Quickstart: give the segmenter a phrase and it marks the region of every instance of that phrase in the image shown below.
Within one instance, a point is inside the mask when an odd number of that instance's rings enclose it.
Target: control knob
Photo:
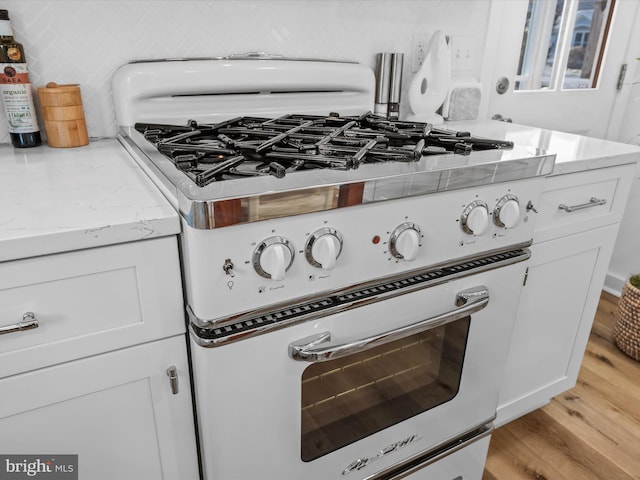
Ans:
[[[391,253],[395,258],[402,259],[406,261],[413,261],[417,256],[420,243],[421,234],[420,229],[416,224],[410,222],[406,222],[396,227],[392,233],[389,242],[389,249]]]
[[[338,231],[332,228],[326,227],[314,232],[309,238],[305,247],[305,255],[307,260],[312,266],[326,270],[330,270],[335,267],[336,261],[340,254],[342,249],[342,238]]]
[[[489,217],[487,204],[483,201],[479,200],[475,200],[466,206],[462,213],[460,220],[461,222],[461,226],[464,232],[471,235],[482,235],[487,230],[489,223]]]
[[[493,212],[493,220],[496,225],[507,229],[515,227],[518,223],[520,219],[520,209],[519,202],[516,196],[511,194],[506,194],[497,203]]]
[[[291,243],[285,237],[275,236],[263,240],[256,248],[253,255],[253,265],[255,270],[260,276],[274,280],[283,280],[286,272],[292,264],[294,256],[294,249]]]

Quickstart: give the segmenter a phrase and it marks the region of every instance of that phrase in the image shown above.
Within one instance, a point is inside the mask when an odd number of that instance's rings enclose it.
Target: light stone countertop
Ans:
[[[448,122],[445,127],[460,131],[468,131],[473,135],[481,137],[513,141],[516,145],[536,147],[548,153],[556,153],[556,160],[552,175],[565,174],[631,163],[640,162],[640,147],[633,145],[605,140],[557,131],[504,122],[487,120],[488,121],[470,121]]]
[[[100,139],[83,147],[60,149],[43,146],[18,150],[9,144],[0,144],[0,261],[4,261],[178,234],[180,230],[178,214],[116,139]]]

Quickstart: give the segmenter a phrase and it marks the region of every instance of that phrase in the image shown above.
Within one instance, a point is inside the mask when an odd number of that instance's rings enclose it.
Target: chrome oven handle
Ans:
[[[35,316],[34,312],[26,312],[23,316],[22,321],[15,324],[0,327],[0,335],[32,329],[39,327],[39,323]]]
[[[489,303],[489,292],[485,286],[480,286],[457,293],[456,300],[457,308],[403,327],[372,335],[368,337],[342,344],[331,344],[331,332],[324,332],[289,343],[288,350],[290,358],[298,361],[315,362],[331,360],[349,355],[415,334],[422,331],[442,326],[481,310]]]

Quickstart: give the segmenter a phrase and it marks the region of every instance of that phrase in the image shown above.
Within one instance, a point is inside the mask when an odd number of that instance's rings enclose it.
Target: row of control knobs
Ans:
[[[489,210],[486,202],[481,200],[477,200],[472,202],[465,207],[461,216],[461,227],[465,233],[478,236],[484,234],[487,230],[489,226]],[[518,223],[520,219],[520,208],[518,198],[510,193],[500,198],[496,204],[493,211],[493,221],[496,226],[508,229],[515,227]]]
[[[275,236],[263,240],[256,248],[253,255],[253,265],[256,272],[263,277],[275,280],[283,280],[286,272],[294,261],[294,247],[286,237]],[[314,232],[308,239],[304,251],[309,265],[326,270],[333,270],[342,250],[343,241],[340,233],[333,228],[325,227]],[[391,255],[399,260],[412,261],[417,257],[422,237],[420,229],[415,223],[405,222],[394,229],[389,238],[388,248]],[[487,230],[490,222],[488,205],[483,201],[476,200],[465,207],[460,218],[461,227],[464,232],[471,235],[483,235]],[[512,193],[502,197],[497,203],[493,211],[493,221],[496,226],[508,229],[516,226],[520,218],[520,209],[518,200]]]
[[[290,241],[284,237],[276,236],[262,241],[254,251],[253,260],[254,268],[259,275],[276,280],[283,280],[287,270],[293,262],[294,248]],[[325,227],[314,232],[309,238],[305,247],[305,255],[307,260],[312,266],[328,270],[333,269],[341,252],[343,243],[340,233],[333,228]]]

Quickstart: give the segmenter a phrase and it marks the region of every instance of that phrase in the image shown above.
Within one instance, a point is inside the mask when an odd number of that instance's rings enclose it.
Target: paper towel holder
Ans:
[[[451,54],[448,37],[439,29],[433,35],[427,45],[424,60],[421,67],[412,80],[408,89],[408,104],[412,113],[408,116],[408,120],[420,121],[435,124],[440,124],[444,121],[443,117],[436,112],[441,108],[448,94],[451,80]]]

